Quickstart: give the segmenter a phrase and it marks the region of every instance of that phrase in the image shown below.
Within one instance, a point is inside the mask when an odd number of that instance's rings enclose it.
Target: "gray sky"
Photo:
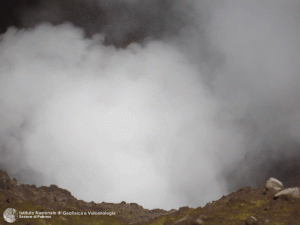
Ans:
[[[299,78],[300,34],[299,1],[242,1],[238,0],[222,1],[179,1],[155,0],[151,1],[127,0],[102,1],[74,0],[71,5],[66,1],[39,1],[33,8],[26,5],[16,7],[15,14],[19,22],[5,31],[0,37],[0,141],[1,151],[0,166],[21,182],[42,185],[55,184],[70,191],[76,198],[96,202],[135,202],[147,209],[160,208],[168,210],[186,205],[193,207],[202,206],[244,186],[261,186],[271,175],[289,185],[297,185],[299,178],[299,137],[300,117]]]

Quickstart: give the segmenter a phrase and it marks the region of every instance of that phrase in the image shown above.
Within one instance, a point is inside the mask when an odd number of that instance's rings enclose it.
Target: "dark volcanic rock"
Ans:
[[[30,210],[44,212],[50,211],[85,212],[113,212],[116,214],[106,216],[102,215],[97,217],[93,216],[69,216],[63,215],[54,217],[48,220],[51,224],[97,224],[122,225],[132,224],[137,225],[196,225],[203,224],[207,225],[224,224],[240,225],[279,224],[287,224],[300,225],[300,199],[295,197],[298,193],[298,188],[284,189],[282,184],[282,190],[279,191],[269,187],[263,187],[255,189],[248,187],[243,188],[226,196],[224,196],[219,200],[207,203],[205,207],[191,208],[187,206],[181,207],[177,210],[173,209],[169,211],[158,209],[149,210],[144,208],[136,203],[127,203],[124,201],[118,204],[102,202],[103,203],[87,202],[76,199],[70,192],[55,185],[36,187],[35,185],[19,184],[16,179],[10,179],[6,172],[0,170],[0,199],[2,209],[11,208],[16,208],[17,210],[31,208]],[[25,224],[31,224],[33,220],[23,220]],[[49,224],[41,219],[39,224]],[[0,218],[0,223],[4,223],[4,220]],[[284,193],[281,196],[280,192]]]
[[[36,206],[43,208],[44,211],[51,210],[60,211],[83,211],[87,212],[90,211],[97,212],[112,211],[116,213],[116,220],[123,224],[142,223],[152,221],[161,216],[171,214],[177,212],[177,210],[168,211],[160,209],[149,210],[144,208],[136,203],[127,203],[124,201],[119,204],[109,203],[104,202],[96,204],[95,202],[86,202],[81,200],[77,200],[70,192],[55,185],[36,187],[35,185],[23,184],[19,184],[16,179],[11,180],[5,171],[0,170],[0,199],[2,203],[12,207],[14,203],[30,202]]]

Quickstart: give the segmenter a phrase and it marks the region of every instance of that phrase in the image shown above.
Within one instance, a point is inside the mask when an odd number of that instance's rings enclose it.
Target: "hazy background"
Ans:
[[[0,168],[4,169],[21,183],[44,185],[55,184],[70,191],[76,198],[96,202],[135,202],[147,209],[160,208],[168,210],[182,206],[198,207],[245,186],[259,187],[271,176],[280,180],[287,186],[300,185],[300,99],[299,95],[300,73],[300,2],[296,0],[227,0],[115,0],[111,1],[97,0],[20,0],[1,2],[0,49]]]

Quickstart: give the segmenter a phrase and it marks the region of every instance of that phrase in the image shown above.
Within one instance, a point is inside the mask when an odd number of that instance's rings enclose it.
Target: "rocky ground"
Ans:
[[[20,184],[14,179],[10,179],[6,172],[0,170],[0,196],[1,204],[0,206],[2,214],[7,208],[15,208],[19,213],[17,221],[12,224],[24,224],[28,225],[41,224],[45,225],[68,224],[91,224],[114,225],[125,225],[129,224],[140,225],[197,225],[201,224],[210,225],[228,224],[237,225],[263,224],[292,225],[300,224],[300,196],[298,188],[284,188],[282,183],[274,178],[270,178],[263,187],[255,189],[248,187],[243,188],[220,199],[207,204],[203,207],[194,208],[182,207],[177,210],[166,211],[161,209],[147,210],[135,203],[130,203],[122,202],[118,204],[86,202],[74,198],[69,191],[60,188],[55,185],[48,187],[43,186],[38,188],[34,185]],[[51,215],[51,218],[20,218],[20,213],[25,211],[41,214],[47,212],[61,212],[61,215]],[[88,215],[89,212],[106,212],[114,214],[112,215]],[[86,211],[87,215],[64,215],[64,212],[75,213]],[[8,224],[1,215],[0,224]]]

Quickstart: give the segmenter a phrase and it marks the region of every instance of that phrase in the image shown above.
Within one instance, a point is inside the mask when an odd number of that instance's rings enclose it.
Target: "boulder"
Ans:
[[[280,182],[280,181],[276,179],[271,177],[265,184],[265,188],[268,189],[273,189],[277,191],[279,191],[284,188],[282,182]]]
[[[253,225],[257,224],[257,219],[253,216],[249,217],[246,221],[246,224],[249,225]]]
[[[300,198],[300,195],[299,188],[295,187],[293,188],[288,188],[281,191],[276,194],[275,193],[275,197],[283,197],[292,199],[296,199]]]

